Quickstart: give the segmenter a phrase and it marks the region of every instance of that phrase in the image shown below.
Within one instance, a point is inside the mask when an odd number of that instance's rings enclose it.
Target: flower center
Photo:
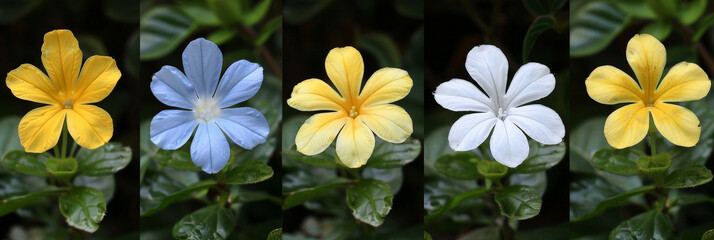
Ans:
[[[499,108],[498,110],[498,114],[497,117],[501,120],[506,120],[504,119],[508,116],[508,112],[503,110],[503,108]]]
[[[204,100],[199,98],[199,101],[195,103],[194,116],[197,119],[206,122],[212,121],[215,118],[220,117],[220,108],[217,107],[218,103],[211,99]]]
[[[649,107],[653,107],[654,105],[654,99],[650,98],[648,103],[647,106]]]
[[[73,107],[74,101],[72,99],[68,99],[63,102],[63,104],[65,109],[73,109]]]
[[[352,118],[356,118],[359,114],[358,111],[357,111],[355,106],[352,106],[349,112],[349,116]]]

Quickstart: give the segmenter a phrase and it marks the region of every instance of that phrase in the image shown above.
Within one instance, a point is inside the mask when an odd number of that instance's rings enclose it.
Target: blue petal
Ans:
[[[260,88],[263,80],[263,68],[258,64],[243,60],[236,61],[226,71],[220,82],[214,98],[221,100],[218,107],[223,108],[228,107],[244,101],[250,98],[256,94]]]
[[[228,142],[218,126],[214,122],[208,123],[201,122],[199,125],[190,148],[192,161],[204,171],[211,174],[216,173],[223,169],[229,158],[230,150]]]
[[[196,91],[199,98],[210,98],[213,94],[216,88],[219,79],[223,61],[223,56],[217,45],[212,42],[202,38],[199,38],[189,43],[185,49],[182,56],[184,70],[188,78],[196,87]]]
[[[169,106],[177,107],[187,109],[193,109],[193,104],[197,99],[193,85],[180,70],[171,66],[163,66],[159,71],[154,74],[150,86],[152,92],[159,101]]]
[[[188,140],[199,122],[195,120],[193,111],[177,110],[163,110],[151,120],[150,131],[151,141],[158,146],[166,150],[172,150],[177,149],[185,144]]]
[[[258,144],[265,142],[269,132],[269,126],[267,121],[261,113],[255,109],[247,107],[241,107],[243,108],[221,109],[221,118],[216,118],[216,122],[218,125],[234,143],[246,149],[250,150]]]

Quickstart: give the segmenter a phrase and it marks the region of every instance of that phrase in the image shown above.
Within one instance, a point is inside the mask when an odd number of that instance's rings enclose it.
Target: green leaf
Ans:
[[[367,163],[367,167],[384,169],[393,168],[399,168],[415,160],[420,155],[421,149],[421,143],[416,139],[408,139],[403,142],[398,144],[392,143],[380,139],[376,141],[376,145],[374,150],[372,156]]]
[[[630,148],[619,150],[609,148],[605,148],[596,152],[592,159],[592,165],[598,169],[622,176],[631,176],[639,174],[639,170],[635,161],[640,155],[635,151]]]
[[[645,0],[611,0],[610,2],[617,6],[618,8],[626,13],[632,17],[639,18],[649,19],[653,19],[658,18],[656,14]]]
[[[371,168],[367,168],[362,171],[361,175],[363,179],[374,179],[382,181],[389,184],[393,195],[396,195],[402,186],[403,178],[402,168],[382,169]]]
[[[285,1],[283,10],[283,14],[286,21],[291,24],[295,24],[303,22],[309,19],[321,11],[330,4],[334,0],[295,0],[291,1]]]
[[[251,10],[246,13],[243,17],[243,24],[247,26],[251,26],[257,23],[264,18],[270,7],[272,1],[270,0],[260,0],[260,2]]]
[[[393,2],[397,12],[404,16],[416,19],[424,19],[424,6],[425,8],[424,0],[397,0]]]
[[[482,177],[479,173],[477,165],[477,160],[473,154],[466,152],[459,152],[454,154],[444,155],[438,158],[434,164],[434,168],[445,175],[456,179],[467,180],[474,179]]]
[[[88,176],[101,176],[115,173],[125,168],[130,163],[132,154],[131,148],[122,145],[118,143],[108,143],[100,147],[92,150],[81,148],[76,155],[79,164],[78,167],[78,174]]]
[[[76,172],[77,168],[77,160],[73,158],[49,158],[45,164],[48,170],[52,175],[63,178],[66,177],[70,177]]]
[[[558,164],[564,157],[566,149],[564,141],[554,145],[546,145],[530,139],[529,144],[529,155],[522,164],[515,168],[512,172],[515,173],[532,173],[544,171]]]
[[[714,240],[714,229],[711,229],[707,231],[702,235],[702,240]]]
[[[693,34],[692,41],[694,42],[698,42],[701,38],[712,25],[714,25],[714,13],[708,15],[700,20],[699,21],[696,26],[694,36]]]
[[[282,238],[282,228],[278,228],[271,231],[268,235],[267,240],[281,240]]]
[[[61,213],[65,216],[65,219],[68,225],[87,232],[94,233],[99,227],[99,223],[104,217],[106,210],[106,203],[102,194],[100,191],[90,187],[74,187],[66,194],[60,196],[58,201]]]
[[[140,22],[140,56],[141,60],[152,60],[163,56],[171,52],[189,36],[194,31],[197,26],[190,17],[181,11],[176,7],[159,6],[148,11],[142,18]]]
[[[428,214],[424,219],[424,222],[428,222],[436,218],[441,214],[458,206],[461,202],[478,197],[490,190],[484,187],[477,187],[474,181],[461,181],[449,179],[450,180],[437,179],[439,180],[429,180],[425,181],[424,200],[424,207]]]
[[[348,179],[342,178],[335,178],[328,181],[323,184],[311,187],[302,188],[284,193],[286,196],[283,202],[283,210],[285,210],[301,204],[314,198],[326,192],[338,187],[343,187],[353,182]]]
[[[10,1],[4,2],[0,8],[0,23],[5,23],[5,24],[9,23],[14,22],[21,19],[25,15],[45,1],[43,0],[18,0],[16,1]]]
[[[105,176],[94,177],[88,176],[78,176],[73,179],[73,184],[76,188],[76,186],[81,186],[90,187],[101,191],[103,195],[106,202],[110,202],[113,197],[115,189],[115,184],[114,175],[107,175]]]
[[[595,173],[594,169],[591,164],[591,160],[596,152],[604,148],[610,148],[604,136],[603,130],[605,121],[604,117],[595,118],[589,119],[578,126],[571,132],[569,148],[570,168],[570,172],[585,173]]]
[[[487,227],[484,227],[476,229],[457,239],[460,240],[499,240],[501,239],[500,232],[500,228],[496,226],[491,226]]]
[[[707,0],[693,0],[691,1],[681,1],[681,4],[683,4],[679,10],[676,15],[681,23],[688,25],[693,23],[699,19],[706,10],[707,6]]]
[[[236,166],[228,171],[219,175],[219,181],[228,184],[242,185],[245,184],[252,184],[264,181],[268,179],[273,176],[274,172],[270,166],[263,162],[254,160],[254,161],[241,162]]]
[[[559,10],[563,6],[566,1],[564,0],[522,0],[526,8],[535,15],[546,15],[553,14]]]
[[[494,201],[495,200],[499,207],[501,214],[507,217],[520,220],[531,218],[535,216],[540,212],[542,201],[538,191],[533,187],[522,185],[506,186],[495,195]]]
[[[666,153],[662,153],[651,157],[649,156],[642,156],[635,161],[637,165],[640,170],[646,173],[661,173],[666,171],[670,166],[672,161],[670,155]]]
[[[285,154],[300,162],[314,166],[325,168],[337,168],[337,157],[335,152],[335,148],[332,145],[322,152],[316,155],[311,156],[305,155],[301,153],[296,150],[296,145],[293,145]]]
[[[692,164],[682,168],[676,169],[665,178],[664,188],[686,188],[698,186],[710,182],[712,179],[712,172],[703,165],[699,164]]]
[[[424,233],[424,240],[432,240],[432,238],[430,234],[428,234],[425,230]]]
[[[356,41],[356,45],[355,47],[361,50],[364,50],[369,53],[376,58],[377,62],[380,67],[390,67],[401,68],[401,56],[398,48],[396,44],[392,38],[387,35],[379,33],[374,33],[361,36]]]
[[[221,24],[220,19],[216,15],[216,14],[209,9],[205,1],[179,1],[179,8],[186,14],[191,17],[193,21],[200,25],[209,26],[217,26]]]
[[[536,189],[541,197],[544,195],[547,185],[547,177],[545,172],[537,172],[539,173],[525,174],[512,174],[508,176],[508,181],[509,185],[523,185],[530,186]]]
[[[486,178],[494,180],[497,180],[503,177],[508,171],[508,167],[505,166],[499,163],[494,161],[490,161],[482,160],[483,161],[478,161],[476,165],[477,165],[478,172]]]
[[[570,192],[570,222],[584,221],[600,214],[610,207],[625,201],[634,196],[641,195],[649,191],[654,190],[654,186],[645,186],[625,192],[614,186],[603,181],[599,178],[589,178],[580,180],[571,183]]]
[[[36,191],[28,193],[24,195],[16,196],[0,200],[0,216],[3,216],[16,210],[24,206],[32,203],[36,200],[44,197],[57,194],[65,190],[54,186],[47,186]]]
[[[154,159],[156,159],[161,165],[170,167],[181,170],[197,171],[201,171],[200,167],[194,164],[189,153],[185,151],[177,150],[167,150],[159,149],[156,153]]]
[[[663,214],[656,210],[650,210],[650,211],[640,214],[621,223],[617,227],[611,231],[609,239],[669,239],[672,233],[673,225],[671,221],[667,215]]]
[[[3,156],[2,163],[4,166],[14,171],[24,174],[37,176],[44,177],[49,176],[45,163],[48,159],[47,155],[43,154],[29,153],[24,152],[24,150],[15,150],[7,153]]]
[[[207,206],[185,216],[174,225],[172,232],[172,236],[177,239],[226,239],[230,234],[236,224],[234,216],[226,209],[216,204],[214,205]]]
[[[241,1],[233,0],[206,0],[209,7],[221,21],[222,25],[230,25],[236,23],[241,22],[244,15],[244,6],[241,6]]]
[[[672,26],[671,22],[665,21],[656,21],[647,25],[641,29],[640,33],[647,34],[649,34],[656,38],[660,41],[664,41],[670,34],[672,30]]]
[[[220,45],[233,39],[237,34],[236,30],[231,28],[223,28],[212,32],[210,35],[208,35],[206,39],[218,45]]]
[[[176,186],[174,182],[167,182],[172,180],[167,179],[162,176],[156,176],[160,179],[154,180],[145,179],[144,185],[141,187],[140,204],[140,213],[141,217],[149,216],[162,210],[175,201],[177,201],[193,193],[205,190],[217,183],[217,182],[208,180],[195,183],[184,188],[180,185]]]
[[[581,9],[576,9],[571,16],[570,39],[570,57],[581,57],[591,55],[596,53],[608,46],[610,43],[629,22],[629,16],[609,2],[597,1],[590,1],[582,5]]]
[[[524,64],[528,62],[528,57],[532,49],[540,35],[545,31],[555,26],[555,18],[551,16],[538,16],[533,22],[529,28],[523,41],[522,60]],[[529,2],[528,0],[524,2]]]
[[[263,45],[272,35],[276,30],[282,26],[282,16],[277,16],[265,24],[263,26],[261,29],[259,34],[254,43],[254,45],[259,46]]]
[[[390,187],[388,184],[378,180],[366,179],[362,179],[358,183],[351,187],[347,188],[346,193],[347,204],[352,210],[352,215],[357,219],[374,227],[380,226],[384,221],[384,219],[391,209],[393,197]]]
[[[4,156],[8,152],[14,150],[23,149],[20,143],[18,132],[18,126],[21,118],[14,116],[6,117],[0,119],[0,156]]]

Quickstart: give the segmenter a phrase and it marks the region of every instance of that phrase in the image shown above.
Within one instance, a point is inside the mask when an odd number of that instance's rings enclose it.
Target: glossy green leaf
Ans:
[[[609,2],[614,4],[621,10],[633,17],[639,18],[650,19],[654,19],[658,16],[656,14],[645,0],[614,0]]]
[[[528,62],[528,57],[531,51],[539,37],[542,33],[551,28],[555,26],[555,18],[552,16],[538,16],[533,22],[529,28],[523,41],[522,60],[524,64]],[[529,2],[528,0],[524,2]]]
[[[99,227],[99,223],[104,217],[106,210],[106,203],[102,193],[100,191],[90,187],[73,187],[68,193],[60,196],[58,201],[59,203],[60,211],[65,218],[68,225],[87,232],[94,233]]]
[[[103,195],[106,202],[110,202],[114,195],[115,187],[115,181],[113,175],[108,175],[104,176],[95,177],[89,176],[78,176],[73,179],[73,186],[81,186],[90,187],[101,191]]]
[[[570,57],[581,57],[591,55],[596,53],[608,46],[610,43],[629,22],[629,18],[627,14],[623,12],[612,4],[608,2],[600,1],[590,1],[582,5],[581,9],[576,9],[571,15],[570,38]]]
[[[65,190],[54,186],[46,186],[36,191],[28,193],[24,195],[16,196],[4,199],[0,199],[0,216],[3,216],[16,210],[24,206],[32,203],[36,200],[40,198],[52,195],[58,194]]]
[[[434,168],[447,176],[457,179],[466,180],[475,179],[483,176],[479,174],[477,164],[478,161],[474,155],[470,153],[466,152],[459,152],[454,154],[444,155],[438,158],[434,164]]]
[[[522,164],[515,168],[512,172],[515,173],[532,173],[544,171],[558,164],[564,157],[566,149],[564,141],[554,145],[546,145],[530,139],[529,144],[529,154]]]
[[[508,176],[508,181],[509,185],[523,185],[530,186],[536,189],[541,197],[544,195],[547,185],[547,177],[545,172],[536,172],[538,173],[526,174],[512,174]]]
[[[508,167],[499,163],[494,161],[489,161],[483,160],[476,163],[477,167],[479,173],[486,178],[490,179],[497,180],[504,176],[505,176],[508,171]]]
[[[18,132],[18,126],[20,121],[19,117],[11,116],[0,119],[0,153],[2,157],[8,152],[14,150],[19,150],[23,149],[20,143]]]
[[[666,171],[670,167],[672,160],[669,154],[662,153],[654,156],[642,156],[637,159],[636,162],[640,170],[646,173],[661,173]]]
[[[179,1],[179,7],[181,11],[188,15],[195,22],[200,25],[209,26],[217,26],[221,24],[221,22],[214,12],[209,9],[205,1]]]
[[[234,216],[226,209],[216,204],[214,205],[210,205],[195,211],[185,216],[174,225],[172,232],[172,236],[176,239],[225,239],[229,236],[236,224]]]
[[[668,175],[665,179],[664,188],[686,188],[698,186],[710,182],[712,179],[712,172],[704,166],[700,164],[694,164],[676,169]]]
[[[567,0],[522,0],[525,7],[535,15],[546,15],[553,14],[559,10],[564,4]]]
[[[248,11],[247,12],[242,18],[244,18],[242,20],[243,24],[247,26],[251,26],[257,23],[263,19],[268,11],[270,7],[272,0],[260,0],[258,4],[252,9]]]
[[[181,11],[176,7],[158,6],[148,11],[142,18],[140,22],[140,56],[141,60],[152,60],[163,56],[171,52],[189,36],[194,31],[197,26],[190,17]]]
[[[681,23],[688,25],[693,23],[697,21],[703,14],[707,8],[707,4],[708,0],[694,0],[690,1],[682,1],[683,5],[676,15]]]
[[[76,159],[72,158],[49,158],[45,164],[48,170],[52,175],[63,178],[72,176],[77,170],[77,166],[78,164]]]
[[[570,143],[568,147],[569,148],[570,172],[587,173],[595,173],[594,169],[591,164],[591,160],[595,153],[601,149],[610,147],[605,139],[603,130],[605,121],[605,117],[599,117],[590,119],[582,123],[573,130],[570,134]]]
[[[499,207],[501,214],[507,217],[520,220],[531,218],[535,216],[540,212],[542,201],[538,191],[533,187],[522,185],[506,186],[496,194],[494,199]]]
[[[254,45],[259,46],[263,45],[273,34],[276,30],[282,26],[282,16],[277,16],[262,26],[262,27],[254,43]]]
[[[672,30],[672,25],[670,22],[666,21],[655,21],[645,26],[645,27],[641,29],[640,33],[647,34],[649,34],[656,38],[660,41],[664,41],[670,34]]]
[[[156,153],[154,157],[161,165],[170,167],[181,170],[198,171],[202,169],[194,164],[189,153],[185,151],[177,150],[167,150],[159,149]]]
[[[284,193],[285,197],[283,204],[283,210],[288,209],[301,204],[314,198],[326,192],[336,188],[346,186],[353,181],[343,178],[335,178],[328,181],[323,184],[315,186],[302,188]]]
[[[361,50],[364,50],[374,56],[377,62],[380,67],[390,67],[401,68],[401,56],[398,48],[396,44],[393,39],[389,36],[384,34],[378,33],[374,33],[361,36],[356,41],[356,45],[355,47]]]
[[[242,162],[226,172],[220,174],[219,179],[222,183],[231,184],[242,185],[245,184],[252,184],[264,181],[272,177],[274,173],[272,168],[265,163],[260,161],[249,161],[245,162]]]
[[[39,5],[45,1],[43,0],[18,0],[12,1],[3,2],[2,6],[0,6],[0,23],[10,23],[16,21],[20,19]]]
[[[267,240],[281,240],[282,238],[282,228],[278,228],[271,231],[268,235]]]
[[[611,231],[609,239],[613,240],[616,239],[668,239],[672,235],[673,225],[671,221],[667,215],[663,214],[656,210],[650,210],[650,211],[640,214],[625,221],[619,224],[616,228]]]
[[[24,152],[24,150],[15,150],[7,153],[3,156],[2,163],[4,166],[14,171],[24,174],[32,175],[36,176],[45,177],[49,175],[45,163],[48,159],[47,155],[43,154],[29,153]]]
[[[309,19],[321,11],[330,4],[334,0],[295,0],[291,1],[285,1],[283,10],[283,14],[285,21],[291,24],[295,24],[303,22]]]
[[[382,181],[389,184],[393,195],[396,195],[401,188],[403,180],[402,168],[383,169],[369,168],[365,168],[361,174],[363,179],[374,179]]]
[[[629,148],[618,150],[611,148],[605,148],[596,152],[592,159],[592,163],[595,168],[608,172],[619,175],[627,176],[638,175],[639,171],[636,161],[640,156],[637,152]]]
[[[192,194],[196,192],[203,191],[216,184],[216,182],[208,180],[195,183],[189,186],[184,187],[179,183],[173,182],[169,179],[163,178],[163,176],[155,176],[159,179],[145,179],[145,181],[141,188],[140,203],[140,213],[141,217],[151,215],[164,209],[172,203]]]
[[[712,13],[704,17],[700,20],[699,21],[696,26],[694,36],[693,34],[692,41],[695,42],[699,42],[699,41],[704,34],[709,30],[712,25],[714,25],[714,13]]]
[[[401,167],[413,161],[420,155],[421,149],[421,144],[419,140],[410,138],[399,144],[391,143],[380,139],[376,141],[375,148],[371,157],[367,163],[367,167],[384,169]]]
[[[624,192],[620,189],[598,178],[589,178],[571,182],[570,189],[570,222],[584,221],[598,215],[607,209],[615,205],[626,201],[633,196],[641,195],[653,190],[655,186],[645,186]]]
[[[404,16],[416,19],[424,19],[424,6],[425,8],[424,0],[397,0],[393,2],[397,12]]]
[[[245,6],[241,6],[241,1],[233,0],[207,0],[208,7],[211,9],[220,20],[223,25],[229,25],[240,22],[245,14]]]
[[[352,210],[352,215],[357,219],[374,227],[380,226],[384,221],[384,219],[391,209],[393,197],[390,187],[387,183],[378,180],[366,179],[362,179],[356,184],[347,188],[346,193],[347,204]]]
[[[237,34],[236,30],[231,28],[222,28],[215,31],[214,31],[206,37],[206,39],[218,45],[220,45],[229,41],[234,38]]]
[[[100,147],[92,150],[81,148],[78,152],[76,156],[78,163],[78,175],[95,176],[101,176],[115,173],[125,168],[130,163],[132,154],[131,148],[122,145],[118,143],[108,143]]]
[[[707,231],[702,235],[702,240],[714,240],[714,229],[711,229]]]
[[[463,181],[450,179],[446,180],[442,179],[430,180],[425,181],[424,200],[424,208],[427,214],[424,219],[425,223],[431,221],[447,211],[456,208],[460,204],[474,198],[476,198],[489,191],[489,189],[484,187],[477,187],[474,181]]]

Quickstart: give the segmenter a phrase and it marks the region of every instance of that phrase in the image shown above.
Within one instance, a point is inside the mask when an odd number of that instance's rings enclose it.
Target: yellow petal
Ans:
[[[91,103],[98,102],[108,96],[114,88],[117,82],[121,78],[121,73],[117,67],[114,59],[106,56],[92,56],[86,60],[78,80],[74,89],[76,99],[74,104]]]
[[[47,76],[37,68],[30,64],[22,64],[21,66],[9,72],[6,81],[7,86],[11,89],[12,93],[18,98],[30,101],[47,104],[60,104],[61,102],[57,97],[58,90],[56,88]]]
[[[324,151],[334,140],[340,130],[350,118],[342,111],[340,112],[333,112],[316,114],[306,120],[304,124],[300,128],[296,136],[295,143],[298,151],[306,155],[315,155]]]
[[[45,34],[42,49],[42,62],[50,78],[62,93],[69,93],[77,80],[81,66],[82,54],[77,41],[71,31],[67,30],[55,30]]]
[[[338,111],[344,109],[343,104],[345,104],[345,100],[340,97],[328,84],[321,80],[317,79],[308,79],[297,84],[293,89],[290,99],[287,100],[288,105],[300,111],[312,111],[327,110]]]
[[[339,134],[336,145],[336,152],[339,158],[344,165],[351,168],[357,168],[363,165],[367,162],[373,151],[375,144],[374,134],[372,132],[362,121],[356,121],[350,118],[346,125]]]
[[[384,104],[376,106],[360,109],[359,116],[355,119],[360,120],[374,132],[377,136],[386,141],[394,143],[400,143],[404,141],[412,134],[413,130],[412,120],[407,112],[402,108],[398,106],[390,104]]]
[[[626,51],[626,57],[640,84],[646,95],[646,99],[650,98],[649,94],[653,93],[661,77],[666,61],[666,51],[664,45],[651,35],[645,34],[637,34],[628,43]]]
[[[635,81],[632,78],[622,71],[612,66],[602,66],[595,69],[585,81],[587,92],[592,99],[603,104],[616,104],[620,103],[641,101],[642,91]]]
[[[403,98],[410,92],[413,82],[408,73],[402,69],[392,68],[382,68],[374,73],[367,81],[364,88],[360,94],[358,104],[364,107],[375,106],[375,105],[394,102]]]
[[[637,102],[620,108],[610,114],[606,120],[604,128],[604,134],[608,143],[615,148],[620,149],[632,146],[638,143],[644,138],[649,128],[649,111],[642,102]]]
[[[708,78],[707,74],[696,64],[684,62],[680,62],[671,68],[655,92],[655,100],[662,102],[673,102],[697,100],[702,98],[707,95],[711,86],[711,82]]]
[[[350,46],[340,48],[335,48],[330,51],[326,57],[325,66],[327,74],[343,98],[350,104],[357,98],[362,81],[364,70],[363,60],[361,54],[354,48]]]
[[[18,134],[22,145],[25,149],[25,151],[33,153],[42,153],[53,147],[57,144],[62,128],[67,110],[57,105],[47,106],[34,109],[27,113],[21,120],[18,129]]]
[[[676,105],[659,102],[656,102],[651,110],[654,123],[660,133],[669,141],[676,145],[687,147],[692,147],[698,142],[701,131],[700,123],[696,115],[691,111],[683,107]]]
[[[111,117],[107,112],[100,108],[92,105],[83,105],[75,104],[73,110],[68,111],[67,117],[68,131],[78,145],[88,149],[94,149],[107,143],[111,138],[113,134],[113,122]]]

